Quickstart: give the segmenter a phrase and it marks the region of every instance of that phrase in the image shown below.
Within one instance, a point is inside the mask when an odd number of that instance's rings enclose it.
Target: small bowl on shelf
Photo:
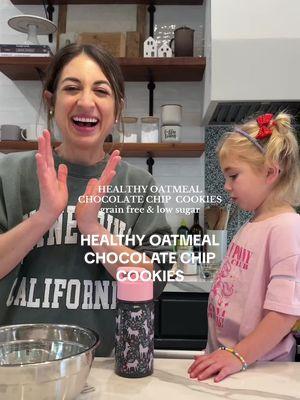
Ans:
[[[8,400],[42,400],[57,399],[72,400],[76,398],[84,388],[94,357],[95,351],[99,344],[99,338],[97,334],[89,329],[76,326],[52,324],[21,324],[0,327],[0,388],[1,398]]]

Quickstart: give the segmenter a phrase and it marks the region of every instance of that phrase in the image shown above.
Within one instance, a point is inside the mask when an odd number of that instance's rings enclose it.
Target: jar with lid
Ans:
[[[119,133],[120,137],[119,140],[120,142],[129,143],[134,143],[138,142],[138,132],[139,134],[138,125],[138,118],[136,117],[123,117],[123,125],[121,122],[119,129]],[[124,128],[124,134],[122,131],[122,124]]]
[[[145,117],[141,118],[141,142],[144,143],[158,143],[159,141],[159,118],[150,116],[149,117]]]

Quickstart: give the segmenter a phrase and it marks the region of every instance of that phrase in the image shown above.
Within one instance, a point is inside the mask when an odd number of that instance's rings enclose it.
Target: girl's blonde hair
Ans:
[[[263,149],[262,151],[248,138],[235,130],[224,135],[218,144],[216,151],[220,161],[230,158],[234,154],[242,161],[246,162],[257,172],[261,171],[264,166],[278,165],[280,170],[279,178],[273,189],[272,196],[275,202],[280,202],[285,201],[294,206],[300,205],[300,181],[299,150],[298,143],[293,130],[291,122],[291,116],[286,113],[282,112],[273,117],[267,127],[273,132],[264,139],[255,139],[261,129],[256,119],[252,119],[245,123],[236,127],[250,135]]]

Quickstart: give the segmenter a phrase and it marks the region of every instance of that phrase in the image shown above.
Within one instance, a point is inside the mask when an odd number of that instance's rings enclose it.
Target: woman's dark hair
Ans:
[[[120,68],[116,60],[113,56],[100,46],[83,44],[70,44],[60,49],[53,58],[47,70],[46,78],[44,84],[43,90],[47,90],[53,94],[53,105],[55,103],[57,87],[63,68],[73,59],[83,53],[95,61],[99,66],[108,80],[114,93],[115,101],[115,116],[119,117],[122,110],[122,101],[124,98],[125,93],[124,84],[124,79]]]

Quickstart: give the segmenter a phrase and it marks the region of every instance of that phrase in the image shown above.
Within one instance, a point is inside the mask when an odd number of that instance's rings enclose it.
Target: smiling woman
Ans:
[[[101,344],[97,355],[109,355],[114,347],[116,292],[116,269],[121,265],[106,261],[101,264],[86,264],[85,255],[92,250],[96,256],[115,252],[118,260],[120,254],[125,253],[136,257],[142,252],[145,260],[140,266],[151,271],[170,268],[167,263],[149,262],[153,253],[165,253],[167,249],[162,246],[154,248],[149,241],[152,234],[162,235],[171,233],[164,214],[148,213],[148,197],[155,184],[150,174],[121,160],[119,152],[115,151],[109,156],[103,150],[104,140],[120,117],[124,102],[124,84],[121,71],[115,59],[103,49],[94,46],[72,44],[58,51],[50,66],[44,89],[45,103],[63,138],[62,144],[52,151],[49,132],[45,130],[38,142],[38,152],[27,152],[7,155],[0,163],[0,324],[32,323],[51,322],[86,326],[98,332]],[[146,190],[138,191],[141,201],[137,212],[125,212],[127,192],[120,189],[117,202],[107,202],[102,209],[102,198],[107,193],[100,188],[141,187]],[[112,238],[116,235],[143,235],[143,242],[133,246],[98,244],[89,246],[80,242],[81,235],[105,235]],[[154,287],[156,297],[165,285],[156,281]],[[98,198],[97,202],[79,202],[81,197]],[[82,307],[73,307],[74,304],[82,304]]]
[[[63,138],[63,143],[56,151],[70,161],[83,163],[91,165],[103,158],[103,144],[106,137],[112,131],[114,123],[117,123],[121,115],[124,102],[124,84],[122,74],[118,65],[112,57],[102,49],[92,46],[71,45],[66,47],[62,57],[58,52],[56,56],[61,62],[54,61],[50,67],[49,74],[44,86],[44,95],[51,117],[54,117]],[[85,151],[81,152],[84,147]]]

